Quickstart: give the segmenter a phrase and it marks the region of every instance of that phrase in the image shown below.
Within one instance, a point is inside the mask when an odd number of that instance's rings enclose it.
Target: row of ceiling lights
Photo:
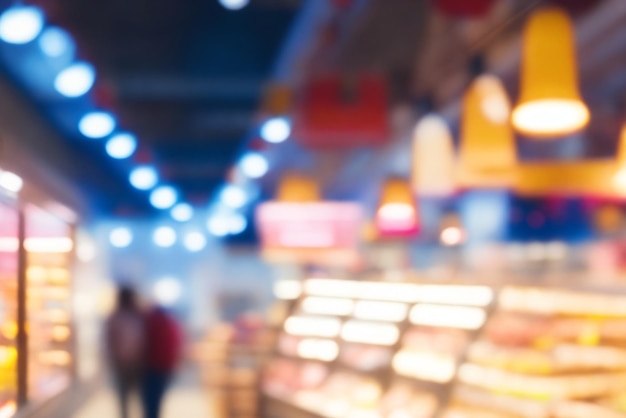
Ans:
[[[29,43],[37,39],[43,53],[51,57],[57,57],[74,51],[75,47],[71,36],[62,29],[54,27],[44,28],[44,13],[38,7],[17,5],[6,10],[0,17],[0,38],[8,43],[21,45]],[[82,135],[91,139],[109,138],[105,145],[106,152],[112,158],[121,160],[130,158],[137,150],[137,139],[129,132],[115,132],[117,124],[113,115],[103,111],[93,111],[84,115],[78,122],[78,128]],[[165,185],[158,186],[159,178],[157,170],[147,164],[131,169],[129,180],[132,186],[139,190],[151,191],[149,199],[153,207],[164,210],[170,209],[172,218],[180,222],[190,221],[193,216],[193,208],[185,203],[177,203],[179,199],[178,193],[173,187]],[[96,77],[95,70],[88,62],[76,62],[59,72],[53,84],[58,93],[69,98],[81,97],[88,93],[94,85]],[[238,169],[247,179],[257,179],[262,177],[269,171],[269,163],[261,153],[251,151],[242,156],[238,164]],[[261,137],[270,143],[279,143],[284,141],[290,136],[290,122],[284,118],[270,118],[260,128]],[[219,195],[220,203],[231,209],[239,209],[249,203],[245,188],[232,184],[225,184]],[[218,226],[217,222],[210,222],[210,232],[218,236],[224,236],[239,230],[242,222],[237,220],[232,227]],[[219,0],[226,9],[238,10],[248,5],[248,0]]]

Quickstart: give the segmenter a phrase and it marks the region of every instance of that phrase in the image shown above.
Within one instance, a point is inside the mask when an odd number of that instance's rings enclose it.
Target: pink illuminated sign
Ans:
[[[362,214],[359,204],[338,202],[290,203],[270,202],[259,206],[256,213],[257,224],[261,239],[264,248],[283,249],[290,248],[299,249],[356,248],[359,238]]]

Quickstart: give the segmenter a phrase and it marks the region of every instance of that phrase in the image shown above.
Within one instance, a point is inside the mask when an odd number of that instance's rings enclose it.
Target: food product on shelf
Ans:
[[[281,353],[287,356],[300,357],[304,359],[316,360],[328,362],[334,361],[337,357],[339,353],[339,346],[335,341],[326,339],[314,338],[308,338],[296,337],[283,334],[279,340],[279,349]]]
[[[385,347],[354,344],[345,344],[341,349],[340,361],[345,365],[359,371],[370,372],[383,369],[390,364],[392,355],[392,349]]]
[[[399,383],[394,383],[385,394],[381,401],[379,410],[382,416],[386,418],[430,418],[434,415],[439,406],[439,401],[437,397],[431,393],[418,390],[411,385]]]

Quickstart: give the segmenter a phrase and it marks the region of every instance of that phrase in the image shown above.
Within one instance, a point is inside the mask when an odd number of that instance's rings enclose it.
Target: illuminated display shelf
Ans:
[[[324,279],[310,279],[304,282],[301,296],[292,301],[289,317],[314,319],[305,328],[297,327],[296,336],[288,335],[295,327],[283,325],[280,339],[290,339],[289,343],[279,345],[264,374],[263,384],[265,416],[276,418],[311,417],[349,418],[353,417],[384,418],[395,416],[461,418],[485,417],[532,418],[539,416],[562,417],[593,416],[598,418],[626,416],[626,297],[586,290],[582,291],[535,287],[506,287],[499,289],[481,286],[433,285],[414,283],[366,282]],[[354,321],[365,321],[373,332],[367,333],[367,326],[355,333],[361,342],[345,341],[346,325]],[[356,308],[363,300],[372,308],[383,303],[398,304],[389,310],[381,310],[380,318]],[[375,332],[381,324],[397,328],[398,336]],[[327,319],[334,324],[332,329],[324,328]]]

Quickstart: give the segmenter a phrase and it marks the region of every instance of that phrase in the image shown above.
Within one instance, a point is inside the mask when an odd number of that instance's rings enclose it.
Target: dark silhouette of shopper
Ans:
[[[145,369],[143,387],[143,402],[145,418],[159,418],[163,399],[176,371],[181,356],[182,346],[182,332],[177,322],[164,308],[156,306],[146,315],[145,322],[146,342]]]
[[[131,287],[122,287],[118,290],[117,301],[117,307],[107,320],[105,328],[106,349],[114,383],[119,401],[121,418],[129,418],[128,402],[132,392],[139,389],[142,382],[144,352],[145,354],[145,335],[144,316],[138,305],[136,294]]]

